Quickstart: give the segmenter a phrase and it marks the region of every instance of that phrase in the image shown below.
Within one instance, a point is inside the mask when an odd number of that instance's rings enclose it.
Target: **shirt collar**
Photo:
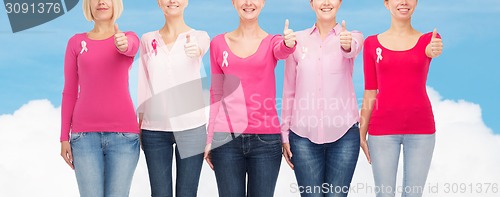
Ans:
[[[342,27],[340,23],[337,23],[334,27],[329,33],[333,33],[332,32],[336,35],[339,35],[341,33],[342,29]],[[314,33],[315,31],[319,31],[316,25],[317,24],[312,24],[314,25],[310,28],[309,33],[310,35]]]

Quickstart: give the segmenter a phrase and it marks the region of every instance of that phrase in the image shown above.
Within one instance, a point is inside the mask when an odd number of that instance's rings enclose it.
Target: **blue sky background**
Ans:
[[[500,83],[497,78],[500,74],[500,65],[494,60],[500,57],[500,52],[497,48],[500,43],[500,0],[442,0],[438,1],[420,1],[413,19],[414,27],[423,32],[429,32],[436,26],[445,43],[444,54],[432,62],[427,85],[435,88],[445,99],[466,100],[481,105],[483,118],[488,126],[500,135],[500,122],[498,118],[500,95]],[[0,114],[9,114],[30,101],[38,99],[48,99],[56,106],[60,106],[63,83],[63,59],[67,41],[73,34],[88,31],[94,27],[92,23],[86,21],[83,16],[80,4],[70,12],[48,23],[16,34],[12,33],[3,3],[0,8]],[[211,37],[235,29],[238,24],[238,17],[229,0],[225,1],[216,0],[212,1],[191,0],[186,12],[186,22],[193,28],[207,31]],[[383,5],[383,0],[357,0],[355,1],[344,1],[337,17],[337,21],[346,20],[348,30],[362,30],[364,37],[385,31],[390,26],[390,15]],[[282,34],[285,18],[290,20],[290,29],[299,30],[311,27],[316,19],[307,0],[268,0],[260,18],[260,24],[269,33]],[[125,10],[118,22],[120,29],[135,31],[139,36],[146,32],[158,29],[164,24],[163,15],[154,0],[144,1],[125,0]],[[361,54],[356,61],[354,82],[357,95],[361,99],[363,91],[362,58]],[[278,94],[280,98],[283,78],[283,61],[277,69]],[[204,59],[205,67],[208,72],[209,63],[207,54]]]

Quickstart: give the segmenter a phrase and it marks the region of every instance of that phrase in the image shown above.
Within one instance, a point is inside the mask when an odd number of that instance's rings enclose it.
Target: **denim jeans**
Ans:
[[[128,197],[134,172],[138,162],[140,152],[139,135],[132,133],[110,132],[81,132],[79,133],[72,133],[70,139],[74,161],[73,162],[80,194],[81,197]]]
[[[196,128],[183,131],[172,132],[143,130],[141,138],[147,164],[150,182],[152,197],[173,197],[172,168],[174,145],[175,143],[176,175],[176,197],[196,197],[198,188],[200,175],[203,162],[203,155],[206,139],[206,132],[205,125]]]
[[[377,197],[394,197],[396,191],[401,192],[403,197],[421,197],[431,163],[435,142],[435,134],[429,135],[393,135],[375,136],[369,135],[368,139],[368,143],[372,164],[373,175],[374,175]],[[403,146],[403,184],[401,189],[396,188],[396,179],[401,146]]]
[[[211,160],[213,164],[217,182],[219,197],[272,197],[274,194],[276,183],[281,163],[282,157],[281,139],[279,134],[243,134],[236,137],[230,133],[216,132],[213,137],[212,146],[215,147],[211,152]],[[248,183],[246,184],[246,176],[248,176]]]
[[[299,136],[292,131],[289,136],[290,148],[293,155],[291,159],[294,166],[294,170],[299,188],[302,197],[344,197],[348,195],[350,185],[357,162],[360,150],[360,139],[359,128],[356,124],[350,128],[346,134],[338,140],[334,142],[322,144],[315,144],[308,139]]]

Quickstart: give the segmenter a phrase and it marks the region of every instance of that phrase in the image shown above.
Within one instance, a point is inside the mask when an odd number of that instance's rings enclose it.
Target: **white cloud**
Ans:
[[[67,166],[59,155],[59,126],[60,107],[55,108],[48,100],[37,100],[28,103],[12,114],[0,115],[0,196],[31,196],[35,195],[40,197],[67,196],[78,196],[76,181],[72,170]],[[459,101],[445,100],[433,89],[429,87],[428,91],[432,102],[437,124],[437,141],[433,160],[427,186],[438,186],[438,194],[428,194],[424,196],[439,196],[464,197],[469,196],[490,197],[497,196],[500,192],[492,193],[493,186],[489,187],[489,193],[485,193],[487,183],[491,183],[500,184],[500,171],[498,167],[500,163],[498,152],[500,148],[500,136],[494,134],[482,121],[480,105],[465,101]],[[367,196],[366,190],[358,187],[374,186],[371,169],[363,154],[360,154],[359,162],[354,176],[353,185],[358,188],[357,193],[351,193],[350,196]],[[134,179],[131,191],[131,197],[141,197],[149,195],[149,184],[144,156],[141,156]],[[276,196],[300,196],[291,192],[295,179],[293,172],[283,161],[276,189]],[[199,190],[199,196],[216,196],[216,181],[213,173],[205,163],[202,172]],[[450,184],[450,190],[455,185],[458,192],[446,193],[446,184]],[[469,193],[477,190],[482,186],[483,193]],[[464,187],[467,191],[461,194],[460,187]],[[401,173],[398,178],[401,184]]]

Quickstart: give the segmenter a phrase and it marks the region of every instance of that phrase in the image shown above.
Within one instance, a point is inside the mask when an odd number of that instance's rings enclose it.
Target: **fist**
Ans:
[[[289,22],[288,18],[285,22],[284,33],[283,32],[284,37],[284,41],[286,46],[289,48],[293,48],[295,46],[296,42],[296,37],[295,32],[291,29],[289,29]]]
[[[340,35],[340,43],[343,50],[348,52],[351,51],[352,36],[351,32],[347,31],[346,28],[345,21],[342,21],[342,29]]]
[[[199,57],[201,54],[201,50],[197,43],[191,41],[190,34],[187,34],[186,37],[186,44],[184,46],[185,53],[188,57],[192,58]]]
[[[118,29],[118,25],[116,23],[115,26],[115,32],[114,39],[115,45],[118,50],[122,52],[125,52],[128,48],[128,41],[126,35]]]
[[[431,40],[428,46],[427,47],[427,51],[428,57],[433,58],[435,58],[441,55],[442,53],[443,48],[443,44],[442,39],[437,37],[437,29],[434,29]]]

